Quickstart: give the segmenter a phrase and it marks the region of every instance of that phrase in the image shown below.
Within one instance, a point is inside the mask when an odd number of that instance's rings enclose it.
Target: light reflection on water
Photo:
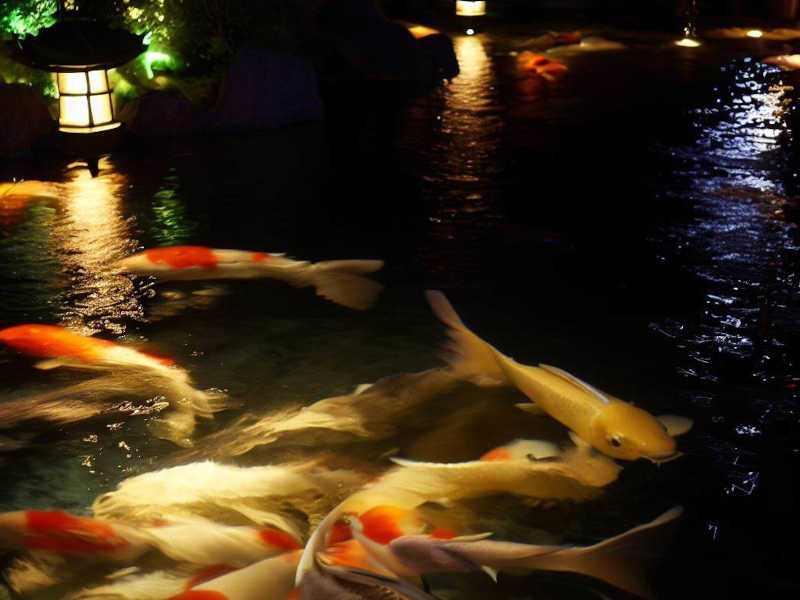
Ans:
[[[504,217],[499,202],[500,192],[497,188],[497,181],[504,167],[500,141],[505,122],[503,106],[499,104],[496,89],[497,77],[490,53],[491,40],[484,35],[462,36],[454,38],[454,46],[461,72],[430,103],[427,117],[434,132],[429,144],[422,151],[426,160],[421,174],[423,181],[422,196],[429,214],[425,242],[420,252],[430,271],[437,271],[454,260],[464,264],[474,260],[471,256],[477,249],[468,245],[495,230]]]
[[[698,140],[691,146],[669,150],[679,160],[675,178],[687,187],[666,191],[665,199],[688,208],[688,219],[660,228],[650,241],[658,248],[663,261],[679,265],[700,279],[704,308],[686,322],[671,320],[653,325],[653,329],[671,338],[684,358],[678,369],[697,397],[697,403],[719,416],[714,419],[728,439],[740,438],[745,446],[776,424],[790,418],[797,395],[791,392],[789,377],[795,365],[788,348],[799,317],[792,297],[796,282],[797,245],[794,240],[796,226],[783,211],[792,202],[785,174],[792,134],[789,122],[793,99],[778,70],[747,58],[723,66],[723,77],[711,105],[695,109],[691,115]],[[708,446],[715,448],[714,460],[724,463],[729,483],[722,490],[725,496],[751,496],[760,484],[759,457],[729,441],[707,439]],[[715,537],[722,525],[714,524]]]
[[[51,250],[61,264],[62,273],[69,278],[69,288],[64,292],[61,310],[61,322],[84,334],[106,331],[116,334],[124,333],[126,320],[141,320],[143,316],[142,304],[131,279],[114,270],[113,264],[135,250],[138,243],[131,237],[132,219],[123,215],[122,198],[127,182],[127,177],[106,160],[102,160],[98,177],[92,177],[88,170],[79,166],[69,172],[69,179],[59,185],[61,196],[60,215],[49,236]]]

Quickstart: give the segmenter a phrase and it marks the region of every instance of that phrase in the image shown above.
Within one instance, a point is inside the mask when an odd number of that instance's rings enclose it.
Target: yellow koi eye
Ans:
[[[609,438],[609,443],[615,447],[620,447],[622,444],[621,436],[611,436],[613,437]]]

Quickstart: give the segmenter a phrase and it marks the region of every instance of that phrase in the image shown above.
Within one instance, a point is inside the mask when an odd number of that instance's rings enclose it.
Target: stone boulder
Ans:
[[[320,0],[310,18],[310,35],[315,55],[319,57],[321,72],[326,79],[357,79],[403,81],[427,86],[458,74],[458,66],[451,40],[443,34],[433,34],[417,40],[405,26],[388,20],[382,13],[375,0]]]
[[[146,136],[173,135],[195,133],[201,128],[202,118],[202,113],[194,107],[188,99],[178,92],[154,91],[145,94],[125,104],[118,114],[118,118],[125,123],[129,130],[136,134]]]
[[[39,92],[25,85],[19,84],[5,84],[0,81],[0,145],[0,158],[7,158],[30,151],[34,142],[52,132],[56,125],[50,114],[46,103]]]
[[[208,116],[208,129],[217,132],[233,132],[257,129],[271,129],[299,122],[322,119],[324,115],[315,71],[309,62],[299,57],[274,53],[266,50],[245,49],[237,54],[221,87],[216,107]]]
[[[431,75],[437,82],[443,79],[451,79],[458,75],[460,71],[452,40],[444,34],[437,33],[423,37],[417,40],[418,50],[422,64],[422,73]]]

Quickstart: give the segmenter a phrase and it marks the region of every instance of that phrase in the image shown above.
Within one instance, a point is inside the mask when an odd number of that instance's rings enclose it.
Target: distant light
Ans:
[[[764,35],[762,30],[757,29],[753,29],[748,31],[747,31],[746,35],[749,37],[754,38],[760,38]]]
[[[700,46],[700,42],[694,39],[688,38],[684,38],[674,42],[674,44],[681,47],[694,48]]]
[[[475,34],[475,30],[471,28],[468,28],[465,33],[470,36]]]
[[[456,16],[471,17],[484,16],[486,13],[486,4],[485,0],[456,0]]]

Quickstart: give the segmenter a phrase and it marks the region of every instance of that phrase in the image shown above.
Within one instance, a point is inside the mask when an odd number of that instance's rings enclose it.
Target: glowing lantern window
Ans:
[[[486,16],[486,4],[485,0],[456,0],[456,16],[471,17]]]
[[[110,129],[120,126],[119,122],[114,120],[113,106],[111,99],[112,88],[109,86],[107,69],[96,69],[76,72],[60,72],[56,74],[59,94],[59,131],[74,133],[88,133]]]

